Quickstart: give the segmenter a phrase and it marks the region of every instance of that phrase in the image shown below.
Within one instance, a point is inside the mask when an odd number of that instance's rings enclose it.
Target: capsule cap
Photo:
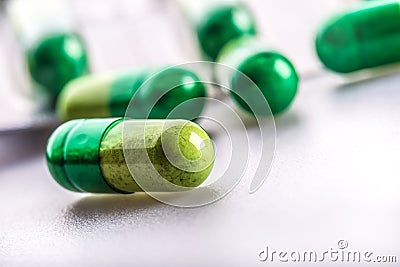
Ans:
[[[74,120],[61,125],[53,134],[50,138],[48,143],[46,152],[47,162],[50,171],[55,180],[63,187],[72,191],[79,192],[106,193],[116,193],[105,181],[101,172],[99,164],[99,147],[104,134],[111,125],[120,121],[120,119],[107,119]]]
[[[197,26],[197,34],[200,45],[205,55],[215,61],[224,45],[233,40],[247,35],[254,35],[256,31],[255,23],[252,15],[244,5],[240,4],[223,4],[212,9],[211,8]]]
[[[351,15],[347,15],[339,16],[337,15],[330,18],[317,33],[315,41],[315,46],[318,57],[325,67],[333,71],[340,73],[347,73],[355,71],[362,68],[362,63],[358,44],[357,43],[357,38],[354,34],[351,22],[352,20]]]
[[[170,67],[165,69],[158,69],[148,72],[147,76],[142,78],[142,84],[139,85],[130,96],[126,95],[124,98],[128,99],[128,103],[124,106],[122,111],[111,113],[118,116],[124,115],[129,118],[142,119],[185,119],[192,120],[199,117],[205,105],[205,98],[207,94],[205,85],[195,73],[188,69],[177,67]],[[121,90],[127,86],[115,86],[112,91],[113,93],[112,98],[113,102],[121,103],[124,101],[114,101],[117,99],[114,95],[124,96]],[[131,82],[135,87],[139,84]],[[117,109],[110,108],[112,111]],[[129,90],[124,91],[129,92]]]
[[[293,101],[297,92],[299,78],[295,68],[291,62],[284,56],[280,53],[266,48],[264,44],[257,39],[252,37],[245,37],[233,41],[227,44],[222,51],[218,61],[234,68],[239,71],[232,72],[230,80],[232,90],[230,92],[233,99],[241,108],[251,114],[259,116],[269,116],[271,111],[274,115],[285,111]],[[269,106],[270,110],[266,107],[265,99]],[[248,83],[249,78],[253,83]],[[263,96],[265,100],[261,99]]]
[[[46,36],[38,41],[32,48],[27,51],[28,65],[31,76],[36,82],[45,88],[48,93],[54,96],[58,95],[67,82],[84,74],[88,71],[86,51],[83,42],[79,36],[73,33],[63,33]]]
[[[69,134],[70,130],[80,123],[80,120],[76,120],[65,123],[57,128],[49,139],[47,145],[46,152],[47,164],[50,172],[55,180],[62,186],[67,189],[71,191],[77,192],[81,192],[69,179],[65,171],[64,166],[65,162],[64,153],[64,147],[66,138]]]

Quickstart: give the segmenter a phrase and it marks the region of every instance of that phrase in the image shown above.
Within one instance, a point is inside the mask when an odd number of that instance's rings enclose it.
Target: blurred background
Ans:
[[[171,0],[131,1],[118,1],[112,4],[107,1],[87,1],[68,1],[67,8],[69,18],[73,27],[83,38],[88,50],[89,64],[92,73],[105,73],[119,71],[139,67],[147,67],[181,63],[189,61],[201,60],[197,41],[194,37],[190,24],[180,10],[177,1]],[[260,38],[269,46],[281,52],[292,60],[302,77],[313,77],[322,71],[314,51],[314,38],[315,32],[321,22],[333,12],[341,10],[357,1],[335,1],[326,1],[322,4],[318,1],[307,1],[303,3],[295,3],[283,1],[271,4],[261,3],[257,1],[251,1],[245,2],[257,19]],[[32,86],[26,72],[27,68],[25,63],[24,48],[19,42],[11,22],[6,13],[5,3],[3,3],[0,33],[4,37],[0,49],[0,70],[2,74],[1,87],[0,124],[0,129],[21,127],[27,124],[41,124],[49,118],[35,112],[39,109],[40,101],[32,97]],[[309,12],[317,8],[319,12]],[[67,1],[57,1],[63,4]]]
[[[258,260],[258,252],[267,245],[280,249],[306,249],[325,250],[336,245],[338,240],[345,238],[353,249],[368,249],[380,254],[399,255],[400,187],[398,158],[400,153],[400,105],[400,75],[396,66],[385,72],[365,73],[345,77],[326,71],[316,57],[314,46],[315,33],[325,18],[360,2],[355,0],[306,0],[302,1],[276,0],[243,0],[255,16],[262,40],[269,46],[283,53],[293,62],[300,76],[299,92],[290,110],[276,118],[277,138],[276,156],[268,180],[257,193],[250,195],[247,190],[252,177],[244,177],[244,182],[223,200],[209,206],[193,209],[180,209],[161,204],[144,195],[122,196],[96,196],[67,192],[53,181],[45,165],[44,150],[48,136],[59,123],[52,112],[44,109],[42,101],[35,96],[26,69],[23,50],[10,23],[5,6],[9,1],[1,1],[0,23],[0,177],[0,266],[68,266],[75,264],[82,266],[105,266],[118,264],[124,266],[198,266],[211,265],[250,266],[264,264]],[[155,66],[201,60],[197,43],[189,24],[174,0],[73,0],[68,2],[74,26],[87,44],[91,73],[102,73],[138,67]]]

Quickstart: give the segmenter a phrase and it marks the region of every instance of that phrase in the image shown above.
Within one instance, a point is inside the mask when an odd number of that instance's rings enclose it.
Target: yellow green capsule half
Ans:
[[[48,169],[56,181],[63,187],[69,190],[77,192],[106,193],[131,193],[143,191],[142,185],[146,184],[145,189],[149,189],[153,192],[168,192],[169,188],[164,183],[185,188],[193,188],[201,185],[210,174],[214,161],[214,149],[213,144],[207,133],[199,126],[191,121],[181,120],[127,120],[112,118],[106,119],[82,119],[69,121],[57,128],[49,139],[46,152]]]
[[[80,118],[122,117],[126,115],[127,108],[134,95],[135,97],[134,107],[130,110],[134,111],[128,117],[139,119],[160,119],[171,118],[187,119],[191,120],[197,118],[201,113],[205,104],[206,88],[197,75],[191,71],[183,68],[176,67],[172,67],[163,70],[159,69],[131,71],[114,75],[90,75],[71,81],[63,90],[57,102],[56,110],[59,117],[64,121]],[[183,105],[179,113],[169,118],[169,114],[178,106],[192,99],[198,99],[189,105]]]
[[[319,58],[324,65],[330,70],[341,73],[348,73],[368,68],[376,67],[400,61],[400,2],[392,0],[389,1],[383,0],[381,1],[370,1],[367,3],[363,3],[357,8],[344,13],[338,14],[329,19],[321,28],[318,32],[316,38],[316,50]]]

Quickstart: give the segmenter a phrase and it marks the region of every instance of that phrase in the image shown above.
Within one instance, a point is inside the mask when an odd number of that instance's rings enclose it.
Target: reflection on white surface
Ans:
[[[152,266],[198,266],[195,264],[255,266],[260,264],[257,253],[267,245],[277,249],[289,250],[320,249],[334,247],[341,238],[347,240],[351,249],[370,250],[383,255],[398,255],[399,239],[400,168],[397,162],[400,155],[400,143],[398,138],[400,130],[399,89],[400,75],[395,75],[361,83],[346,85],[330,76],[303,83],[297,100],[291,110],[276,119],[278,144],[275,163],[268,179],[262,188],[254,194],[248,194],[248,185],[253,177],[246,176],[241,184],[225,198],[211,205],[195,209],[180,209],[161,204],[142,194],[127,196],[89,196],[67,192],[55,183],[46,169],[43,156],[25,160],[0,170],[0,234],[0,261],[30,266],[48,263],[68,266],[72,264],[101,265],[117,264],[128,265],[133,263]],[[326,266],[342,266],[339,262]],[[248,168],[256,168],[252,162]],[[300,263],[295,266],[310,266]]]

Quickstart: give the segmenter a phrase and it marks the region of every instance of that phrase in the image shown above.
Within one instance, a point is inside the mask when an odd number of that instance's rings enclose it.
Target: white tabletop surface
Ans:
[[[172,207],[158,202],[143,193],[126,196],[102,196],[67,192],[55,183],[47,170],[44,155],[45,142],[52,129],[39,129],[19,134],[3,134],[0,138],[0,266],[260,266],[277,264],[259,261],[258,254],[267,246],[272,250],[298,251],[313,250],[319,253],[331,249],[338,249],[338,240],[346,240],[351,250],[372,252],[376,255],[396,255],[399,262],[400,234],[400,71],[373,73],[343,78],[323,70],[313,54],[312,40],[316,25],[328,14],[349,4],[344,1],[309,0],[305,1],[252,1],[248,4],[255,12],[266,37],[270,31],[275,46],[293,59],[303,79],[295,102],[289,111],[276,118],[277,139],[275,159],[267,181],[255,194],[249,194],[248,187],[252,177],[247,176],[229,195],[213,204],[198,208],[189,209]],[[168,35],[171,8],[160,11],[158,5],[168,5],[163,1],[146,1],[138,8],[120,8],[125,12],[136,14],[138,23],[154,29],[151,37],[148,32],[129,55],[122,55],[119,50],[102,58],[100,48],[93,48],[93,64],[96,73],[141,62],[157,63],[152,54],[165,57],[165,61],[185,60],[185,53],[176,48],[180,42]],[[140,36],[140,26],[121,23],[127,27],[114,35],[116,39],[107,41],[109,46],[130,51],[120,34],[131,29],[130,43]],[[99,30],[112,31],[106,23],[97,21],[107,10],[105,0],[101,2],[85,20],[93,22]],[[94,6],[96,1],[85,0],[76,8],[78,15]],[[87,39],[92,40],[99,36],[86,21]],[[149,44],[155,51],[138,52],[141,46]],[[321,266],[339,266],[344,263],[325,261]],[[294,263],[293,266],[309,266],[309,263]],[[160,48],[156,48],[164,37],[166,43]],[[11,115],[3,109],[2,119]],[[155,16],[145,16],[146,12],[154,12]],[[121,6],[132,2],[120,0]],[[95,41],[89,41],[90,47],[95,47]],[[369,262],[369,266],[384,265]],[[387,262],[385,266],[397,266]],[[347,265],[364,266],[360,263]]]

